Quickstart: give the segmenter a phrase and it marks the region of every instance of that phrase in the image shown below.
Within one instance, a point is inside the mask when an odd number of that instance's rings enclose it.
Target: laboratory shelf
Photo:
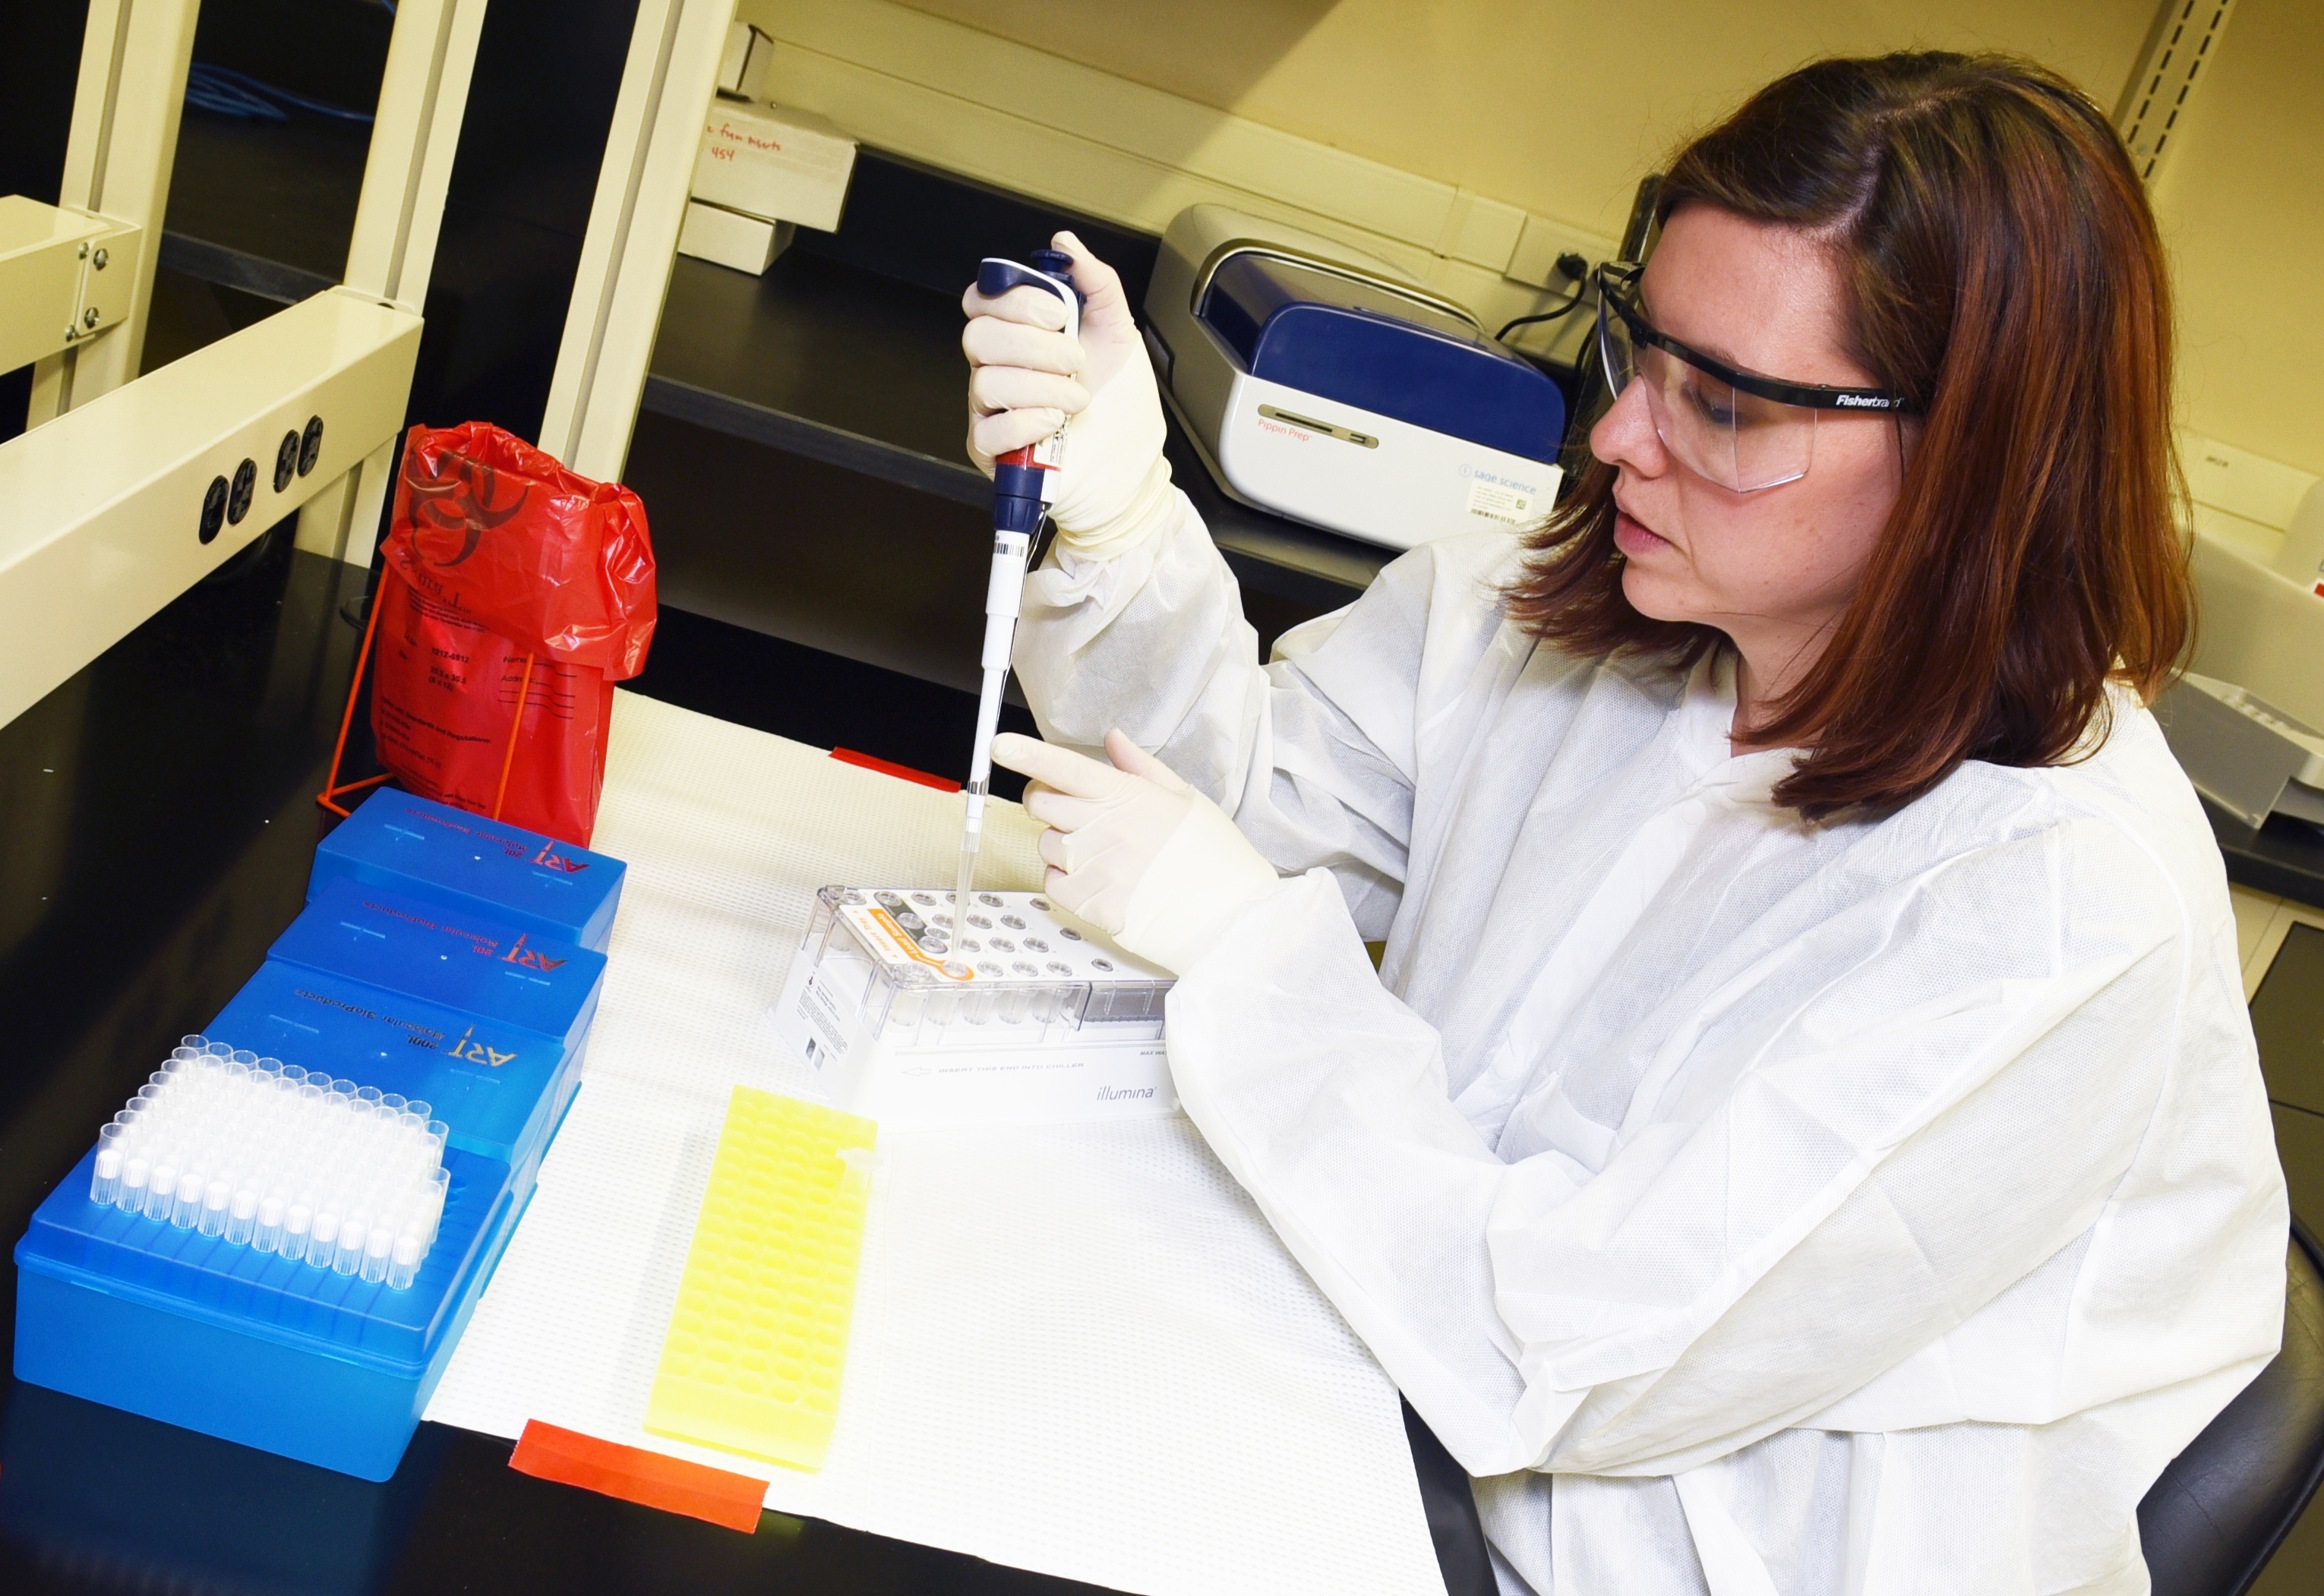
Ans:
[[[1142,299],[1157,240],[874,150],[862,151],[839,231],[807,233],[761,277],[683,256],[675,259],[640,417],[645,460],[630,470],[678,560],[669,601],[872,664],[961,685],[949,628],[937,617],[934,633],[883,625],[880,616],[936,614],[954,594],[949,542],[975,534],[991,490],[967,459],[959,295],[984,252],[1033,247],[1069,225],[1120,269],[1132,299]],[[293,303],[338,281],[359,191],[367,130],[305,117],[280,124],[244,123],[188,111],[160,260],[165,271],[279,303]],[[1175,472],[1243,587],[1262,639],[1356,597],[1393,553],[1249,507],[1221,491],[1172,416],[1166,447]],[[844,536],[877,573],[884,599],[800,581],[795,545],[820,536]],[[805,469],[766,462],[729,469],[709,484],[666,470],[683,453],[718,453],[708,436],[796,459]],[[835,503],[861,497],[860,514],[802,517],[791,505]],[[770,490],[764,497],[733,490],[742,478]],[[900,505],[885,488],[934,501]]]
[[[160,270],[247,294],[281,305],[296,304],[338,283],[340,276],[309,271],[165,228],[158,261]]]
[[[966,367],[960,348],[959,285],[946,291],[883,275],[796,244],[760,278],[681,255],[676,260],[642,408],[650,412],[971,506],[988,504],[990,487],[964,458]],[[1172,416],[1167,450],[1174,472],[1243,585],[1314,614],[1346,604],[1394,554],[1235,502],[1213,482]]]
[[[342,280],[369,144],[370,126],[301,115],[280,124],[234,119],[189,106],[183,114],[164,220],[161,267],[285,303],[306,298]]]
[[[964,457],[965,374],[959,297],[886,277],[795,247],[758,277],[684,255],[676,257],[652,360],[647,408],[670,413],[659,390],[682,389],[693,395],[691,419],[715,426],[724,414],[740,436],[761,417],[779,417],[799,429],[797,451],[894,481],[929,474],[945,496],[987,502],[990,490],[971,491],[984,479]],[[852,440],[853,453],[816,446],[817,436]]]

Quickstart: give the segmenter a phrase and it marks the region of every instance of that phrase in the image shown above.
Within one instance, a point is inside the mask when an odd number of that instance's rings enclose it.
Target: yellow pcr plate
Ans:
[[[739,1086],[733,1093],[647,1411],[648,1431],[811,1471],[821,1467],[833,1431],[861,1250],[875,1124],[866,1118]]]

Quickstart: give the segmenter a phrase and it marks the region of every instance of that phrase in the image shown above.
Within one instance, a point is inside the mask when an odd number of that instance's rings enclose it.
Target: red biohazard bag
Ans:
[[[413,427],[407,441],[371,624],[374,658],[372,721],[380,761],[404,787],[420,795],[586,846],[591,839],[604,775],[613,683],[641,670],[656,620],[655,571],[642,504],[626,487],[588,481],[497,426],[474,422],[444,430]]]

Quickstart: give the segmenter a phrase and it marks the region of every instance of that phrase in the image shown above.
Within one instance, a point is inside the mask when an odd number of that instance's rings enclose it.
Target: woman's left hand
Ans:
[[[1276,871],[1215,804],[1116,729],[1105,739],[1110,766],[1028,737],[1005,733],[993,743],[994,761],[1033,778],[1025,798],[1026,812],[1045,827],[1038,848],[1047,866],[1047,892],[1063,907],[1110,933],[1126,950],[1181,974],[1213,946],[1242,908],[1276,887]]]

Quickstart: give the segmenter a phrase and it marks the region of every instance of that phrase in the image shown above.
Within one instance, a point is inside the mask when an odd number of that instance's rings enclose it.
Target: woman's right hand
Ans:
[[[1063,334],[1064,307],[1054,295],[1024,286],[989,300],[972,284],[963,298],[968,320],[962,342],[970,364],[968,450],[980,469],[991,475],[995,456],[1041,440],[1062,425],[1069,428],[1051,515],[1065,546],[1086,555],[1110,555],[1144,538],[1159,526],[1171,499],[1162,449],[1165,428],[1153,371],[1119,277],[1068,232],[1058,233],[1053,245],[1073,257],[1072,279],[1084,298],[1078,341]]]

